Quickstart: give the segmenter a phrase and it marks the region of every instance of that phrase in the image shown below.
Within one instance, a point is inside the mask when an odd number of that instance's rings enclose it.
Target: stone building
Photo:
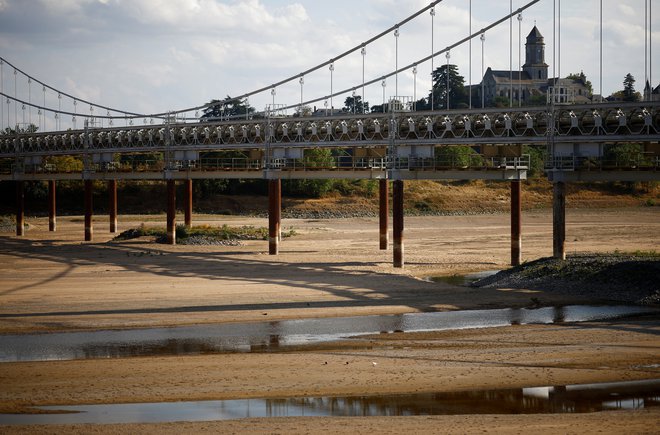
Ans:
[[[522,71],[494,70],[489,67],[485,73],[481,84],[474,85],[472,91],[476,107],[482,100],[482,88],[484,95],[484,102],[486,106],[492,106],[496,97],[502,97],[513,100],[513,104],[517,107],[519,99],[525,106],[533,103],[540,104],[545,104],[547,100],[549,91],[553,94],[556,102],[561,104],[576,103],[586,103],[591,101],[591,95],[584,81],[580,79],[548,78],[548,65],[545,61],[545,47],[544,38],[536,26],[535,26],[526,38],[525,51],[525,63],[522,67]]]
[[[646,84],[644,90],[643,97],[644,101],[660,101],[660,85],[654,88],[651,87],[649,82],[647,79]]]

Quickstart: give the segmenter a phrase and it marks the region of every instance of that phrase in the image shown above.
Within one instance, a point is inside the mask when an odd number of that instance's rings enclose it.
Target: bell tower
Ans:
[[[528,73],[532,80],[548,80],[548,66],[545,62],[545,47],[544,38],[541,34],[536,26],[534,27],[527,37],[525,46],[526,48],[526,59],[522,70]]]

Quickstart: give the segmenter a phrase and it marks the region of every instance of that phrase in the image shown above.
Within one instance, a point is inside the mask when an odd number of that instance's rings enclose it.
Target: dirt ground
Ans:
[[[501,214],[467,216],[407,217],[405,223],[405,269],[392,269],[392,251],[378,250],[378,222],[371,218],[320,220],[284,219],[283,227],[296,230],[296,236],[283,240],[279,256],[267,256],[267,241],[248,241],[239,246],[156,245],[145,240],[111,243],[107,218],[96,216],[94,242],[84,244],[82,218],[59,218],[57,233],[48,233],[46,218],[27,219],[32,228],[21,239],[8,232],[0,234],[0,333],[165,326],[443,310],[529,306],[532,296],[544,305],[593,302],[579,297],[559,297],[545,292],[504,289],[472,289],[427,281],[425,277],[506,268],[510,258],[509,215]],[[339,343],[292,352],[158,357],[0,364],[0,411],[25,412],[31,405],[139,402],[454,391],[488,388],[507,388],[660,378],[660,325],[657,318],[575,325],[535,325],[421,334],[392,334],[370,338],[360,346]],[[544,433],[654,433],[660,422],[660,411],[654,409],[579,415],[485,415],[378,418],[296,418],[146,425],[1,427],[2,433],[102,432],[113,433],[250,432],[257,433],[378,432],[399,433],[403,431],[467,433],[486,430],[497,433],[535,432]],[[646,208],[567,210],[567,252],[660,251],[660,209]],[[551,213],[545,209],[523,213],[523,259],[530,260],[552,254]],[[266,219],[204,215],[194,217],[194,224],[266,226]],[[164,226],[164,216],[120,216],[120,231],[144,223]]]

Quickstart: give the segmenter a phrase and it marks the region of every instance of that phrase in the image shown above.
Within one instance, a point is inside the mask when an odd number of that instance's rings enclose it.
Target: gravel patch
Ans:
[[[498,288],[522,288],[611,301],[649,305],[660,304],[660,255],[597,254],[599,255],[583,254],[570,256],[564,261],[553,258],[544,258],[509,269],[472,283],[475,287]]]

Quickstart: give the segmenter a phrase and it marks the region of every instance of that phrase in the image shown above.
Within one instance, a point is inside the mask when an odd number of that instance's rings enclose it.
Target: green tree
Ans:
[[[350,113],[356,113],[361,114],[369,112],[369,102],[362,102],[362,97],[358,95],[354,96],[356,97],[351,96],[347,97],[345,101],[343,110]]]
[[[483,158],[470,147],[461,145],[459,146],[444,146],[435,148],[435,156],[440,165],[451,167],[459,167],[480,166],[483,162]]]
[[[632,74],[628,73],[625,77],[623,83],[624,87],[623,92],[623,97],[624,101],[630,101],[632,102],[641,100],[639,93],[635,91],[634,84],[635,84],[635,80]]]
[[[433,87],[432,91],[436,108],[447,108],[447,99],[449,99],[449,108],[457,108],[462,104],[468,104],[468,96],[464,86],[465,81],[463,76],[459,75],[457,65],[450,64],[449,66],[445,65],[440,66],[434,71],[432,76],[433,80]],[[431,98],[431,93],[429,99]]]
[[[497,96],[493,98],[492,106],[500,108],[509,107],[510,107],[510,102],[508,97],[502,96]]]
[[[228,96],[223,100],[211,100],[208,107],[203,110],[202,120],[231,117],[235,117],[248,115],[254,113],[255,109],[249,105],[247,101]]]
[[[25,127],[20,127],[18,128],[18,132],[19,134],[30,133],[34,133],[38,131],[38,127],[34,124],[30,124]],[[16,129],[13,129],[7,126],[4,130],[0,130],[0,135],[15,135],[16,133]]]
[[[593,94],[593,90],[592,83],[588,80],[587,80],[586,76],[582,70],[580,73],[571,73],[565,77],[568,79],[573,79],[571,80],[581,81],[587,88],[589,92],[589,94]]]
[[[414,103],[414,109],[418,111],[426,110],[430,110],[430,101],[425,98],[421,98]]]

